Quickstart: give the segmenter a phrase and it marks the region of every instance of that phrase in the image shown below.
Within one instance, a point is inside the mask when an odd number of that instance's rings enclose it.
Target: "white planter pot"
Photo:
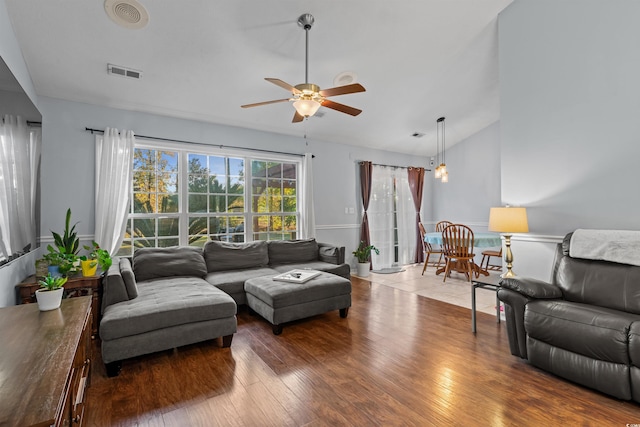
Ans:
[[[365,277],[369,276],[370,272],[370,264],[369,262],[363,263],[358,262],[357,265],[357,276],[361,277]]]
[[[36,291],[36,297],[40,311],[47,311],[56,309],[60,307],[64,289],[60,288],[52,291],[41,289]]]

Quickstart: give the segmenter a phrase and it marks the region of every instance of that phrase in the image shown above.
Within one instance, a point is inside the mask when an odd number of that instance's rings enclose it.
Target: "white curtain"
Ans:
[[[413,263],[416,248],[415,227],[415,209],[408,181],[407,169],[373,165],[372,174],[371,195],[368,213],[371,244],[381,251],[379,255],[372,253],[372,270],[378,270],[391,267],[398,264],[403,265]]]
[[[370,240],[371,244],[377,248],[380,252],[378,255],[372,252],[371,257],[373,270],[378,270],[391,267],[395,259],[394,216],[394,177],[395,173],[394,169],[386,166],[373,165],[372,172],[371,194],[369,208],[367,212],[369,220]]]
[[[300,200],[301,205],[300,208],[301,213],[300,222],[300,239],[316,238],[315,221],[315,214],[314,205],[312,162],[313,155],[309,153],[306,153],[303,160],[301,169]]]
[[[398,263],[404,265],[414,263],[416,248],[416,229],[415,222],[416,212],[409,184],[407,168],[398,168],[396,171],[396,210],[397,222],[398,244]]]
[[[5,115],[0,123],[0,260],[6,260],[12,255],[27,249],[30,244],[30,249],[34,249],[36,244],[36,202],[41,140],[41,131],[37,128],[29,128],[25,119],[19,116]]]
[[[96,179],[95,202],[95,241],[112,255],[116,253],[122,243],[126,226],[132,181],[133,161],[135,140],[134,133],[129,130],[119,131],[113,128],[106,128],[103,136],[96,135]]]

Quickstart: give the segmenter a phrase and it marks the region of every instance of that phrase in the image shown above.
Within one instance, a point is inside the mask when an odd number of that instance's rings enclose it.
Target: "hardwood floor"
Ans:
[[[94,362],[91,385],[88,390],[85,420],[87,426],[445,426],[553,426],[560,425],[623,426],[628,423],[640,423],[640,405],[615,399],[555,377],[531,366],[509,353],[505,324],[496,324],[494,316],[478,312],[477,335],[470,333],[470,310],[353,277],[353,304],[346,319],[341,319],[337,311],[286,325],[281,336],[274,336],[267,322],[241,308],[238,317],[238,330],[230,349],[222,349],[211,341],[124,361],[120,377],[107,378],[99,356],[99,342],[94,342]]]

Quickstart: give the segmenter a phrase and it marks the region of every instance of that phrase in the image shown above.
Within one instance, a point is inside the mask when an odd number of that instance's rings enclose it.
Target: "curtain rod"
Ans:
[[[152,136],[138,135],[134,133],[135,137],[139,138],[157,140],[163,141],[183,143],[207,146],[219,147],[220,149],[224,148],[228,148],[245,150],[276,154],[294,155],[303,157],[304,154],[284,152],[280,151],[269,150],[256,148],[251,148],[218,144],[206,144],[190,141],[167,138],[156,137]],[[96,129],[85,127],[85,131],[91,132],[91,134],[98,133],[104,134],[104,130]],[[312,154],[312,158],[316,157]]]
[[[372,161],[372,165],[387,167],[396,168],[418,168],[414,166],[404,166],[390,165],[374,163]],[[366,161],[357,161],[357,163],[361,164],[365,162]],[[431,171],[431,169],[424,168],[425,171]]]

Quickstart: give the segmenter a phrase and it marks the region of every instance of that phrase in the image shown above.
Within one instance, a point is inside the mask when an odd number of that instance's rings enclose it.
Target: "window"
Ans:
[[[134,155],[131,207],[123,243],[117,255],[129,256],[139,247],[164,247],[177,245],[202,246],[209,240],[240,242],[256,240],[274,240],[295,239],[298,234],[299,217],[298,188],[301,161],[289,158],[275,159],[262,159],[230,153],[222,153],[216,148],[195,151],[184,146],[145,146],[137,143]]]
[[[252,165],[252,185],[251,189],[252,203],[252,210],[253,240],[287,240],[296,238],[297,226],[297,164],[260,161],[253,160]]]

